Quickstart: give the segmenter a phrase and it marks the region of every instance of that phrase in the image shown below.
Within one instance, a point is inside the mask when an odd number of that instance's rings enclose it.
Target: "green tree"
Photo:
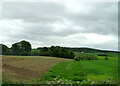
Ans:
[[[39,56],[40,55],[40,51],[35,49],[32,49],[30,53],[31,56]]]
[[[6,45],[2,44],[0,44],[0,54],[4,55],[8,55],[9,53],[9,49]]]
[[[25,41],[21,41],[21,42],[16,43],[12,45],[12,53],[15,55],[29,55],[31,50],[31,44],[29,42]]]
[[[51,46],[49,50],[50,57],[51,56],[52,56],[64,58],[68,58],[73,59],[75,55],[74,55],[73,51],[67,49],[59,46]]]
[[[12,54],[15,55],[20,55],[21,52],[19,43],[15,43],[14,45],[13,43],[11,50],[12,48]]]
[[[23,41],[20,42],[19,45],[20,43],[20,47],[23,51],[30,52],[31,50],[31,44],[28,42],[23,40]]]

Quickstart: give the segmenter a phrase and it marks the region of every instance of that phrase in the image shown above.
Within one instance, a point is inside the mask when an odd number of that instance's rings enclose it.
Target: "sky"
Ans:
[[[34,48],[46,46],[50,46],[55,45],[55,46],[74,47],[87,47],[100,49],[113,50],[118,50],[118,3],[116,2],[81,2],[74,0],[67,1],[65,2],[61,2],[57,0],[57,1],[52,2],[48,1],[44,2],[8,2],[0,3],[0,43],[7,45],[9,47],[11,47],[13,43],[20,42],[18,41],[24,40],[28,41],[32,44],[32,48]]]

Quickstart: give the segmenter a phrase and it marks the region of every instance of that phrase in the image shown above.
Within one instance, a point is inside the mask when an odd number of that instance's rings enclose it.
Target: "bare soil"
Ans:
[[[27,56],[2,56],[2,74],[4,78],[5,76],[5,78],[14,80],[18,81],[22,81],[27,80],[34,78],[39,78],[52,67],[60,62],[65,61],[71,60],[69,59],[65,59],[52,57],[36,56],[29,56],[31,57]]]

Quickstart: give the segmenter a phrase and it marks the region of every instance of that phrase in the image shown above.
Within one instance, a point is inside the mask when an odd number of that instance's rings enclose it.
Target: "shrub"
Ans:
[[[107,56],[105,56],[104,60],[105,58],[105,60],[109,60]]]
[[[95,56],[93,55],[89,55],[85,54],[84,55],[80,55],[74,58],[76,61],[83,60],[97,60],[99,59]]]
[[[109,55],[103,54],[98,54],[98,56],[107,56]]]
[[[74,59],[77,61],[81,60],[80,59],[77,55]]]

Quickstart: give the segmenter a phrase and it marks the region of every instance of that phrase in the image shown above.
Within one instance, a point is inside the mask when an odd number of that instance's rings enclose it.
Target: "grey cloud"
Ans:
[[[73,37],[74,38],[69,38],[69,36],[73,36],[77,34],[85,33],[86,34],[93,33],[101,35],[108,35],[115,36],[117,39],[118,34],[117,21],[118,12],[117,11],[117,3],[110,2],[104,3],[106,2],[100,3],[95,3],[97,2],[91,3],[75,3],[80,6],[83,5],[84,9],[79,11],[74,12],[74,9],[71,9],[67,8],[67,3],[46,2],[28,3],[28,2],[15,3],[11,3],[7,2],[9,3],[3,3],[3,16],[2,20],[7,19],[5,20],[7,23],[7,20],[12,21],[16,20],[17,19],[21,21],[23,21],[17,26],[23,29],[21,30],[17,30],[17,27],[15,31],[16,34],[9,32],[9,34],[6,33],[7,30],[14,30],[12,26],[11,27],[10,29],[8,26],[8,29],[4,29],[5,26],[1,26],[4,28],[0,28],[1,31],[3,31],[3,35],[2,33],[1,37],[5,36],[4,42],[6,41],[10,43],[20,40],[24,39],[32,41],[33,45],[38,45],[34,43],[36,42],[40,42],[38,46],[50,45],[54,44],[59,45],[65,46],[63,45],[74,46],[81,46],[85,44],[81,41],[87,40],[86,41],[88,40],[83,36],[77,38]],[[106,49],[108,48],[112,49],[116,49],[116,44],[117,43],[113,42],[110,44],[109,42],[109,45],[103,44],[87,44],[84,46],[89,46],[97,48],[97,47]],[[58,28],[54,26],[54,25],[58,24]],[[17,23],[14,23],[13,26]],[[77,27],[77,29],[74,28]]]
[[[82,27],[85,29],[82,31],[79,32],[91,33],[89,32],[95,32],[99,34],[107,35],[108,34],[112,34],[117,35],[117,28],[116,30],[117,22],[117,7],[116,9],[117,3],[89,3],[85,4],[84,2],[85,8],[88,4],[90,8],[91,7],[93,8],[89,10],[91,11],[86,14],[81,13],[83,12],[73,13],[71,13],[67,12],[67,7],[66,9],[65,5],[60,4],[51,2],[42,2],[40,3],[4,3],[3,6],[3,12],[4,18],[22,19],[23,20],[27,22],[32,22],[36,24],[36,22],[37,20],[37,23],[41,22],[44,23],[44,27],[46,25],[46,21],[48,23],[52,23],[59,22],[64,23],[63,20],[65,18],[69,20],[67,21],[71,21],[75,23],[74,27],[76,24],[80,24],[78,26]],[[73,27],[65,27],[69,29],[63,30],[60,34],[60,32],[56,34],[67,35],[68,31],[70,34],[75,32],[75,33],[77,32],[71,29]],[[43,29],[40,25],[39,29]],[[82,9],[85,10],[86,10],[86,8]],[[33,28],[35,28],[34,26]],[[61,34],[62,33],[64,34]]]
[[[3,16],[4,18],[21,19],[28,21],[34,21],[32,22],[39,21],[49,21],[49,22],[57,20],[61,18],[61,15],[65,14],[64,13],[64,8],[63,4],[62,6],[57,3],[47,2],[49,3],[45,2],[40,2],[42,3],[38,2],[40,3],[33,2],[35,3],[4,3],[3,6]]]

